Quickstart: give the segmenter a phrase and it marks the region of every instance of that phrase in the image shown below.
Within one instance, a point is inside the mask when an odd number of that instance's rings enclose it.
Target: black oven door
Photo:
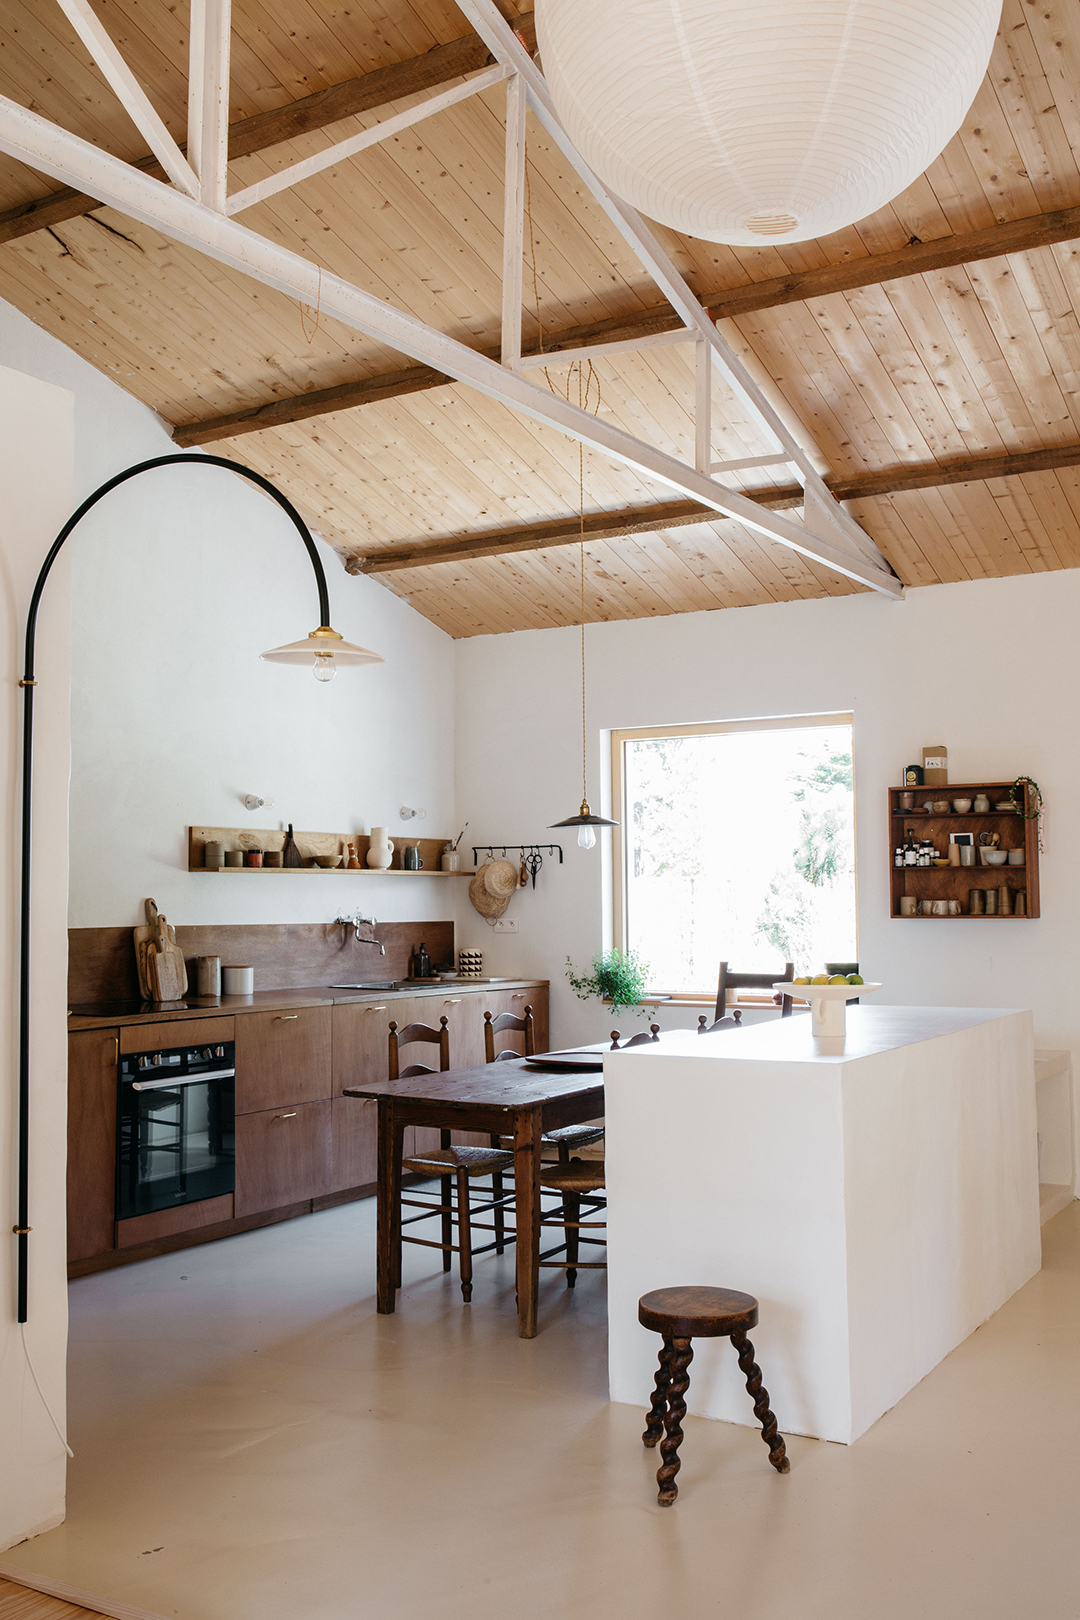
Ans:
[[[118,1104],[117,1219],[123,1219],[233,1192],[235,1176],[234,1121],[234,1074],[232,1070],[161,1077],[144,1071],[132,1078],[121,1073]]]

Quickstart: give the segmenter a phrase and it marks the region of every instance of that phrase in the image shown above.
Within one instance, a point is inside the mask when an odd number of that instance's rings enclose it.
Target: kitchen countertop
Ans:
[[[132,1000],[75,1005],[68,1009],[68,1032],[133,1024],[161,1023],[183,1019],[232,1015],[290,1008],[353,1003],[391,998],[437,996],[456,991],[489,990],[493,992],[546,985],[549,981],[534,979],[461,979],[411,984],[399,980],[397,988],[353,990],[328,986],[291,989],[272,989],[257,991],[250,996],[236,995],[205,997],[189,994],[180,1002],[160,1005]]]

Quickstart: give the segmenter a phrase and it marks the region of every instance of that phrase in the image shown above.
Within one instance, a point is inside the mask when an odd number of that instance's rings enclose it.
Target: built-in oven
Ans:
[[[163,1049],[121,1055],[119,1072],[116,1218],[123,1219],[233,1192],[235,1176],[234,1118],[235,1083],[234,1042]]]

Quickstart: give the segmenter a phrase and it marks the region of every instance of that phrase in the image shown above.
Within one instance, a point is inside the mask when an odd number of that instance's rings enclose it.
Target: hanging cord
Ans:
[[[321,317],[321,266],[318,266],[317,301],[314,313],[314,324],[309,335],[307,328],[305,308],[303,303],[298,304],[301,328],[306,344],[311,345],[319,329]]]
[[[37,1376],[26,1339],[26,1322],[21,1324],[22,1343],[26,1359],[35,1387],[49,1417],[56,1434],[69,1458],[73,1458],[74,1454],[58,1424],[51,1407],[43,1391]]]

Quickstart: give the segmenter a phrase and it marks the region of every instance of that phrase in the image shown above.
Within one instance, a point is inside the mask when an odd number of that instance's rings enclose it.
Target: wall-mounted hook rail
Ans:
[[[537,876],[542,866],[544,854],[553,855],[557,853],[560,864],[563,864],[563,851],[561,845],[555,844],[490,844],[472,846],[473,851],[474,865],[478,864],[480,851],[484,851],[489,859],[499,858],[506,859],[509,850],[519,852],[525,867],[532,879],[532,886],[535,890]]]

